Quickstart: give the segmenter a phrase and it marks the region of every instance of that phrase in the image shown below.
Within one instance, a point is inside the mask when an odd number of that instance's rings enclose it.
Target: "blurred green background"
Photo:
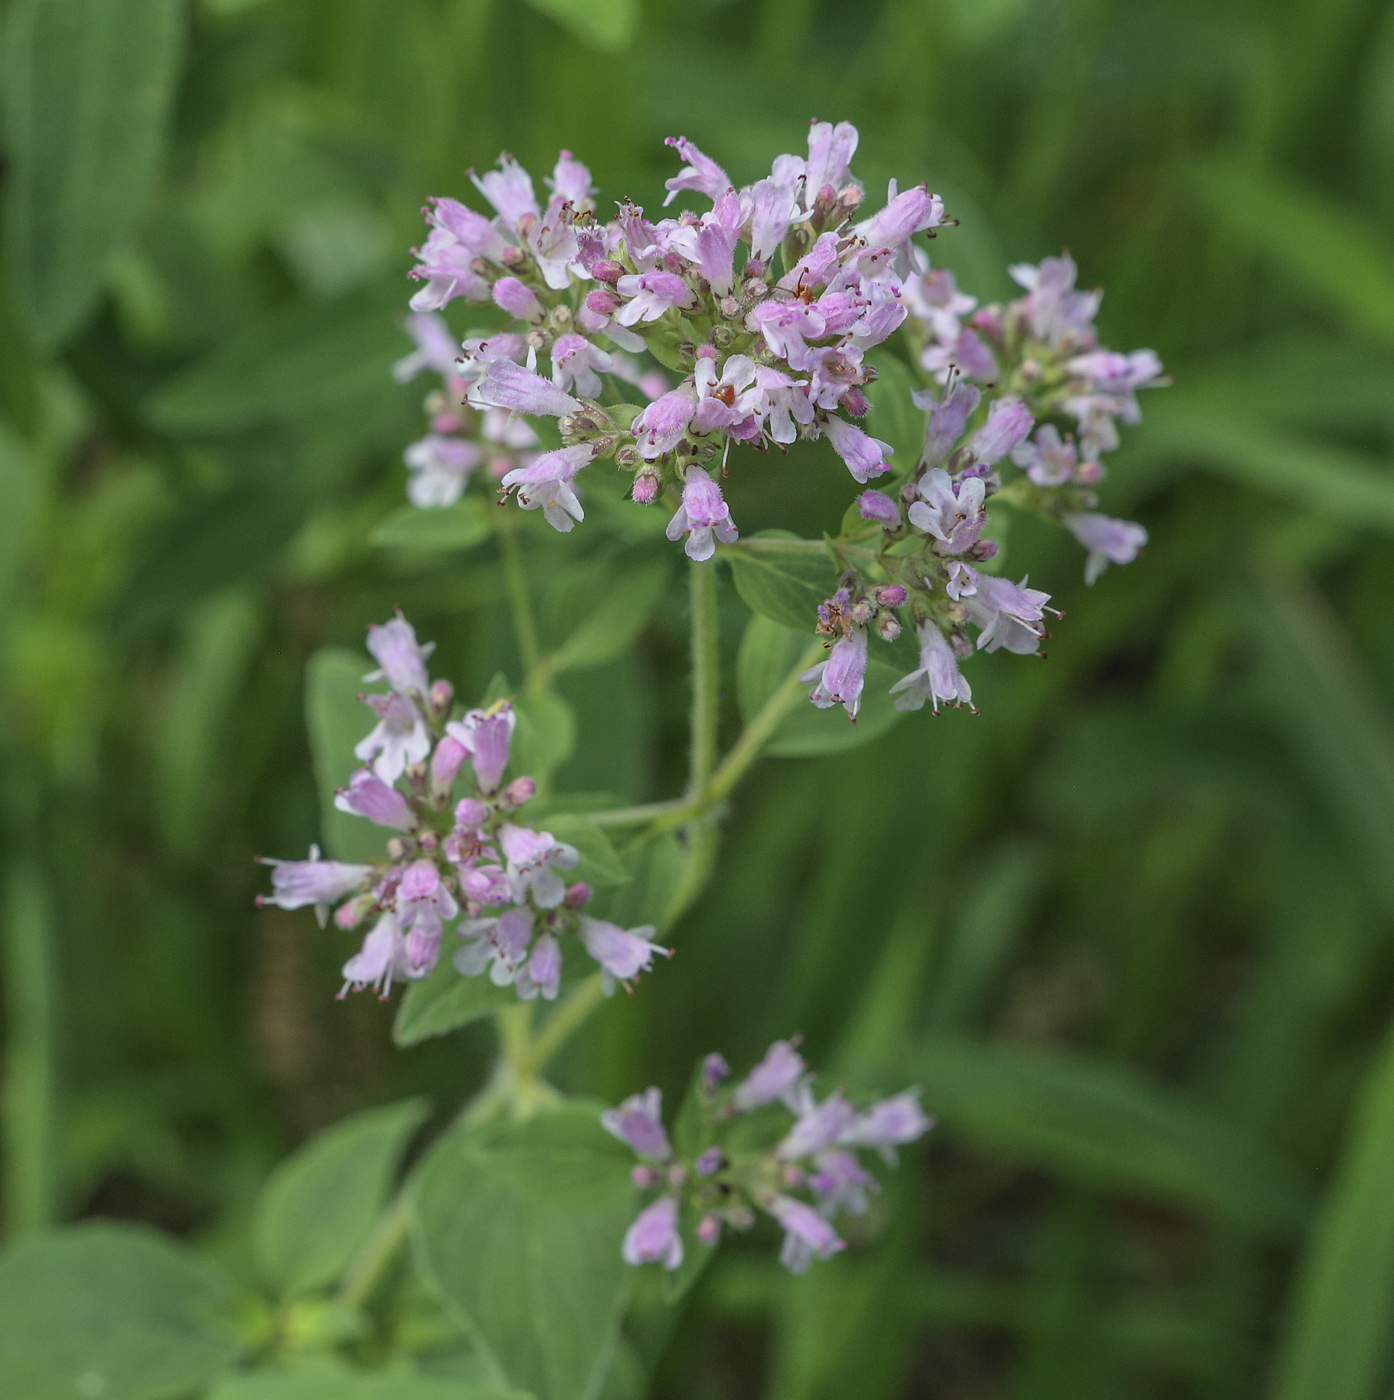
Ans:
[[[419,433],[421,388],[391,382],[423,200],[470,193],[464,171],[511,150],[540,178],[564,145],[590,164],[605,196],[656,205],[674,161],[662,137],[685,132],[744,182],[802,143],[809,117],[856,122],[868,189],[927,178],[961,221],[933,250],[983,300],[1009,294],[1005,264],[1071,249],[1085,285],[1104,284],[1104,341],[1156,347],[1175,377],[1116,456],[1104,508],[1145,522],[1153,545],[1086,592],[1077,548],[1017,521],[1009,563],[1064,607],[1046,662],[982,656],[970,672],[981,714],[916,715],[874,743],[828,760],[771,760],[738,794],[716,878],[673,937],[679,956],[595,1020],[566,1063],[565,1084],[614,1099],[652,1082],[679,1091],[695,1055],[720,1047],[737,1066],[793,1030],[833,1081],[922,1084],[942,1127],[892,1178],[847,1255],[798,1281],[781,1275],[765,1237],[728,1246],[665,1337],[635,1335],[662,1397],[930,1397],[934,1400],[1388,1396],[1394,1311],[1394,620],[1394,8],[1380,0],[765,0],[202,0],[93,5],[70,104],[33,126],[43,47],[13,2],[6,46],[5,264],[0,289],[0,789],[3,850],[4,1226],[12,1234],[92,1214],[145,1220],[227,1252],[270,1165],[304,1135],[358,1107],[426,1091],[443,1123],[487,1072],[485,1029],[396,1052],[387,1008],[365,996],[334,1001],[347,940],[303,915],[256,909],[257,853],[300,857],[319,830],[302,698],[305,659],[326,642],[352,646],[400,603],[466,698],[515,661],[493,550],[408,552],[368,541],[403,498],[402,446]],[[581,728],[560,786],[642,800],[677,791],[685,754],[685,595],[675,566],[669,598],[628,655],[561,680]],[[788,469],[735,483],[736,519],[817,533],[840,518],[849,490],[838,472]],[[527,554],[550,637],[566,635],[577,597],[605,578],[611,544],[531,533]],[[111,44],[141,97],[127,164],[64,175],[51,144],[108,119]],[[731,664],[746,612],[723,577],[723,641]]]

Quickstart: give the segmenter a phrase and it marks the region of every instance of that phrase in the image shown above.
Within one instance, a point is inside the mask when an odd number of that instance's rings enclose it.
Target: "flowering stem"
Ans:
[[[709,561],[689,565],[691,618],[691,674],[692,696],[689,798],[696,800],[704,794],[715,765],[720,703],[718,639],[718,617],[715,566]]]
[[[533,610],[515,524],[504,515],[498,530],[502,559],[513,615],[516,638],[528,688],[532,687],[540,667],[541,653]]]

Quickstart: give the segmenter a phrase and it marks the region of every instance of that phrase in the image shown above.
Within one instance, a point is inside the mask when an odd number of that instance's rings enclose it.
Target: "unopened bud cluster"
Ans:
[[[335,806],[390,830],[384,861],[362,865],[322,859],[313,847],[307,861],[272,860],[272,894],[261,901],[289,910],[313,905],[322,926],[332,908],[334,923],[345,930],[370,925],[360,950],[344,965],[345,991],[372,986],[385,998],[395,980],[416,980],[429,974],[439,962],[445,927],[459,919],[453,965],[465,977],[488,973],[497,986],[513,986],[522,999],[556,999],[561,985],[565,940],[574,936],[600,967],[607,992],[647,970],[661,948],[650,941],[652,926],[628,930],[581,913],[592,895],[585,883],[567,884],[562,874],[579,864],[576,848],[516,821],[517,813],[537,794],[534,780],[523,775],[503,784],[517,717],[507,699],[454,716],[452,687],[445,680],[431,681],[425,665],[435,645],[419,645],[413,627],[400,615],[368,631],[368,649],[379,665],[364,681],[387,681],[389,692],[362,696],[379,721],[353,752],[364,765],[336,795]]]
[[[879,1185],[858,1159],[858,1149],[875,1148],[887,1163],[894,1163],[896,1148],[919,1138],[933,1125],[911,1090],[858,1110],[839,1090],[819,1101],[795,1042],[777,1041],[745,1079],[730,1087],[728,1066],[720,1054],[709,1055],[700,1065],[673,1139],[662,1122],[662,1092],[654,1086],[601,1115],[602,1126],[633,1149],[640,1159],[632,1174],[635,1185],[658,1193],[633,1222],[624,1239],[621,1253],[629,1264],[659,1263],[669,1270],[680,1268],[687,1252],[683,1227],[700,1245],[714,1245],[726,1229],[748,1230],[763,1211],[785,1230],[780,1262],[799,1274],[816,1258],[826,1259],[846,1246],[832,1223],[841,1212],[863,1214]]]

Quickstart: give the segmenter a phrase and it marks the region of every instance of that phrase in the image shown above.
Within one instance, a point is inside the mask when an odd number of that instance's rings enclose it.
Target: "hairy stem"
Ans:
[[[715,565],[710,561],[689,565],[691,616],[691,677],[692,693],[689,797],[696,799],[704,794],[715,766],[720,704],[718,637],[717,584]]]
[[[513,522],[505,520],[498,530],[503,565],[513,616],[516,639],[524,669],[526,686],[532,686],[539,672],[542,658],[535,619],[517,532],[517,527]]]

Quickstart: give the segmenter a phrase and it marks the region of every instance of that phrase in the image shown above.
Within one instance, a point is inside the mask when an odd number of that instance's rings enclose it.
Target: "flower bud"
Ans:
[[[875,613],[875,604],[864,598],[860,598],[847,609],[847,615],[851,622],[858,626],[865,627],[871,620]]]
[[[515,277],[502,277],[495,283],[492,293],[494,303],[510,315],[521,320],[536,322],[541,320],[545,313],[542,304],[533,291]]]
[[[717,325],[712,330],[710,338],[713,345],[719,349],[727,349],[733,344],[736,338],[736,331],[727,325]]]
[[[995,557],[999,547],[996,541],[991,539],[979,539],[967,553],[969,557],[979,561],[986,561]]]
[[[880,491],[869,490],[862,493],[857,499],[858,510],[863,519],[876,522],[890,529],[897,529],[902,523],[899,509],[891,497]]]
[[[729,1077],[731,1070],[723,1056],[718,1053],[714,1052],[705,1057],[702,1063],[702,1080],[703,1086],[708,1093],[713,1092],[719,1084]]]
[[[676,1163],[668,1168],[667,1179],[669,1184],[679,1188],[687,1182],[689,1175],[688,1169],[680,1163]]]
[[[1094,485],[1103,480],[1106,474],[1106,470],[1100,461],[1088,461],[1079,464],[1074,473],[1075,480],[1082,485]]]
[[[721,1218],[712,1212],[702,1217],[696,1228],[697,1239],[704,1245],[714,1245],[720,1237],[722,1225]]]
[[[453,687],[448,680],[441,679],[432,684],[428,697],[428,704],[433,716],[439,718],[448,714],[454,695]]]
[[[891,612],[881,612],[877,617],[873,625],[878,636],[883,640],[889,642],[894,641],[900,634],[902,629],[899,621]]]
[[[907,591],[903,586],[896,584],[878,585],[873,591],[873,596],[878,604],[883,607],[897,607],[903,605],[907,597]]]
[[[612,291],[596,290],[589,293],[585,300],[585,307],[598,315],[611,316],[620,308],[623,303],[621,298]]]
[[[735,297],[727,296],[718,303],[719,314],[726,320],[739,320],[743,315],[743,309],[739,301]]]
[[[632,491],[632,498],[637,504],[646,505],[651,504],[658,494],[660,483],[659,474],[654,467],[646,465],[636,473]]]
[[[697,1175],[704,1178],[712,1176],[721,1169],[725,1160],[723,1150],[718,1146],[712,1146],[701,1153],[694,1161],[694,1169]]]
[[[858,386],[854,385],[848,388],[839,401],[842,408],[850,416],[856,418],[863,417],[869,411],[870,405],[865,395]]]
[[[644,459],[632,441],[619,446],[615,451],[614,457],[616,464],[621,470],[636,471],[643,467]]]
[[[535,796],[537,789],[536,782],[530,777],[523,776],[513,780],[503,791],[499,799],[500,805],[510,809],[519,808]]]
[[[651,1166],[640,1164],[631,1168],[630,1177],[632,1182],[638,1189],[650,1189],[658,1184],[660,1177],[658,1171]]]
[[[564,898],[564,904],[569,908],[575,909],[580,908],[589,902],[592,897],[592,888],[584,882],[576,882],[567,889]]]
[[[415,849],[415,843],[394,836],[387,843],[387,852],[390,858],[396,861],[404,859],[409,853],[413,853]]]
[[[516,267],[524,263],[527,259],[526,251],[520,247],[511,244],[504,247],[499,255],[501,261],[505,266]]]
[[[573,319],[573,313],[569,307],[562,305],[553,309],[551,313],[551,321],[553,326],[561,330],[565,330],[571,326]]]
[[[604,259],[593,264],[591,269],[592,273],[597,280],[614,285],[627,271],[622,264],[614,260]]]
[[[420,838],[420,847],[423,852],[432,853],[439,849],[441,842],[440,834],[427,829]]]

